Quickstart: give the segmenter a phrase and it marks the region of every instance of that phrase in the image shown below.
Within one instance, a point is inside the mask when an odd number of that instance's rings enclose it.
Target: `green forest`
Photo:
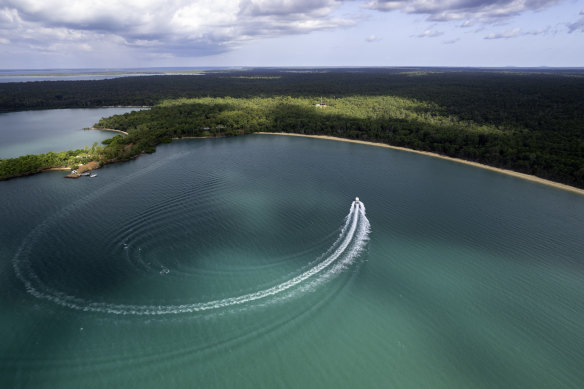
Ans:
[[[52,152],[34,155],[26,155],[15,158],[5,159],[0,159],[0,179],[4,179],[32,174],[51,168],[69,167],[75,169],[80,165],[85,164],[91,161],[99,160],[103,154],[104,148],[94,143],[92,147],[86,147],[82,149],[72,150],[60,152]]]
[[[171,76],[129,77],[99,81],[47,82],[0,84],[0,111],[73,107],[97,107],[115,105],[149,105],[152,109],[102,119],[96,126],[127,131],[128,137],[115,136],[91,156],[103,163],[132,158],[144,152],[153,152],[157,144],[176,138],[198,136],[235,136],[261,131],[275,131],[326,135],[379,142],[437,153],[518,171],[584,188],[584,74],[569,71],[541,73],[464,70],[422,69],[251,69],[251,70],[211,72],[198,76]],[[13,162],[10,172],[6,169],[9,159],[0,162],[0,177],[16,176]]]

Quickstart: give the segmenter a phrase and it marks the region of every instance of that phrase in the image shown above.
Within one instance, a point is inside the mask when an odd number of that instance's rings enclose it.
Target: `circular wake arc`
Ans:
[[[97,302],[84,299],[55,290],[45,285],[35,272],[25,247],[26,239],[14,258],[13,265],[16,275],[23,283],[28,293],[37,298],[47,300],[62,306],[81,311],[122,315],[165,315],[201,312],[249,303],[271,297],[300,286],[308,280],[326,280],[352,263],[360,254],[368,240],[370,225],[365,213],[365,208],[363,203],[357,199],[352,204],[338,238],[324,254],[309,269],[286,281],[266,289],[238,296],[198,303],[174,305],[138,305]]]

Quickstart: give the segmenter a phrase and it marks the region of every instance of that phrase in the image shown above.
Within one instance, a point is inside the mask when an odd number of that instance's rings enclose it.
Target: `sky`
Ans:
[[[243,0],[0,0],[0,69],[183,67],[214,66],[377,66],[580,67],[584,67],[584,0]]]

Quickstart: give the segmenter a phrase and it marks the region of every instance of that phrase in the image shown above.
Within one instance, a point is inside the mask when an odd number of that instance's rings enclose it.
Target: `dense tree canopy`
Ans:
[[[329,135],[382,142],[466,159],[515,170],[584,188],[584,76],[577,72],[551,73],[529,73],[432,69],[323,69],[317,70],[256,69],[244,71],[225,71],[196,76],[172,76],[130,77],[99,81],[49,82],[0,84],[0,110],[6,110],[119,105],[153,105],[153,109],[106,118],[97,125],[129,131],[129,137],[116,137],[106,145],[100,155],[103,161],[126,159],[145,151],[152,152],[157,144],[173,137],[196,136],[228,136],[263,131],[278,131]],[[317,107],[322,101],[327,107]]]
[[[100,121],[99,126],[121,129],[130,133],[127,141],[144,138],[147,133],[147,139],[192,136],[227,136],[251,133],[259,131],[276,131],[327,135],[380,142],[467,159],[557,180],[583,187],[584,159],[584,143],[581,138],[575,137],[552,136],[543,131],[535,131],[519,126],[498,125],[480,123],[448,114],[439,105],[410,99],[387,96],[357,96],[327,99],[325,107],[319,107],[320,101],[313,98],[293,98],[286,95],[267,98],[208,98],[168,100],[150,110],[117,115]]]

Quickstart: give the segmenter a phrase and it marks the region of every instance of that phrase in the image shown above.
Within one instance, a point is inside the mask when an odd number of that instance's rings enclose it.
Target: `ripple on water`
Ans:
[[[87,206],[106,206],[111,191],[120,189],[123,181],[111,183],[70,205],[35,229],[24,242],[14,261],[15,270],[33,296],[78,310],[116,314],[151,315],[208,311],[263,300],[290,291],[308,280],[329,278],[357,257],[366,241],[369,228],[362,204],[353,204],[337,240],[319,259],[306,262],[306,254],[314,255],[315,247],[322,247],[322,240],[283,256],[295,261],[277,259],[272,263],[261,262],[254,264],[253,257],[246,254],[246,235],[267,226],[255,222],[247,223],[241,229],[238,223],[247,218],[262,218],[265,204],[246,211],[237,206],[236,196],[221,196],[226,186],[234,184],[215,176],[210,178],[197,176],[190,186],[183,183],[167,192],[163,186],[145,191],[133,186],[135,196],[122,197],[122,203],[140,202],[147,205],[142,209],[111,214],[106,223],[114,225],[108,234],[95,234],[94,224],[100,224],[95,217],[81,226],[68,222]],[[304,212],[285,212],[292,229],[299,228],[301,220],[306,220]],[[46,235],[56,235],[50,243],[50,251],[60,260],[50,261],[41,254],[48,247],[40,247]],[[89,237],[84,244],[68,244],[64,237],[75,236]],[[207,199],[224,199],[219,207],[209,207]],[[150,199],[157,190],[163,190],[157,202],[144,201],[143,197]],[[259,253],[257,239],[249,240],[252,253]],[[197,251],[198,244],[209,239],[216,243]],[[130,182],[144,175],[136,173],[125,180]],[[106,251],[92,250],[91,247],[105,247]],[[280,239],[286,236],[284,225],[283,232],[277,235]],[[231,239],[230,233],[238,236],[238,240]],[[103,231],[105,227],[99,226],[96,231]]]

